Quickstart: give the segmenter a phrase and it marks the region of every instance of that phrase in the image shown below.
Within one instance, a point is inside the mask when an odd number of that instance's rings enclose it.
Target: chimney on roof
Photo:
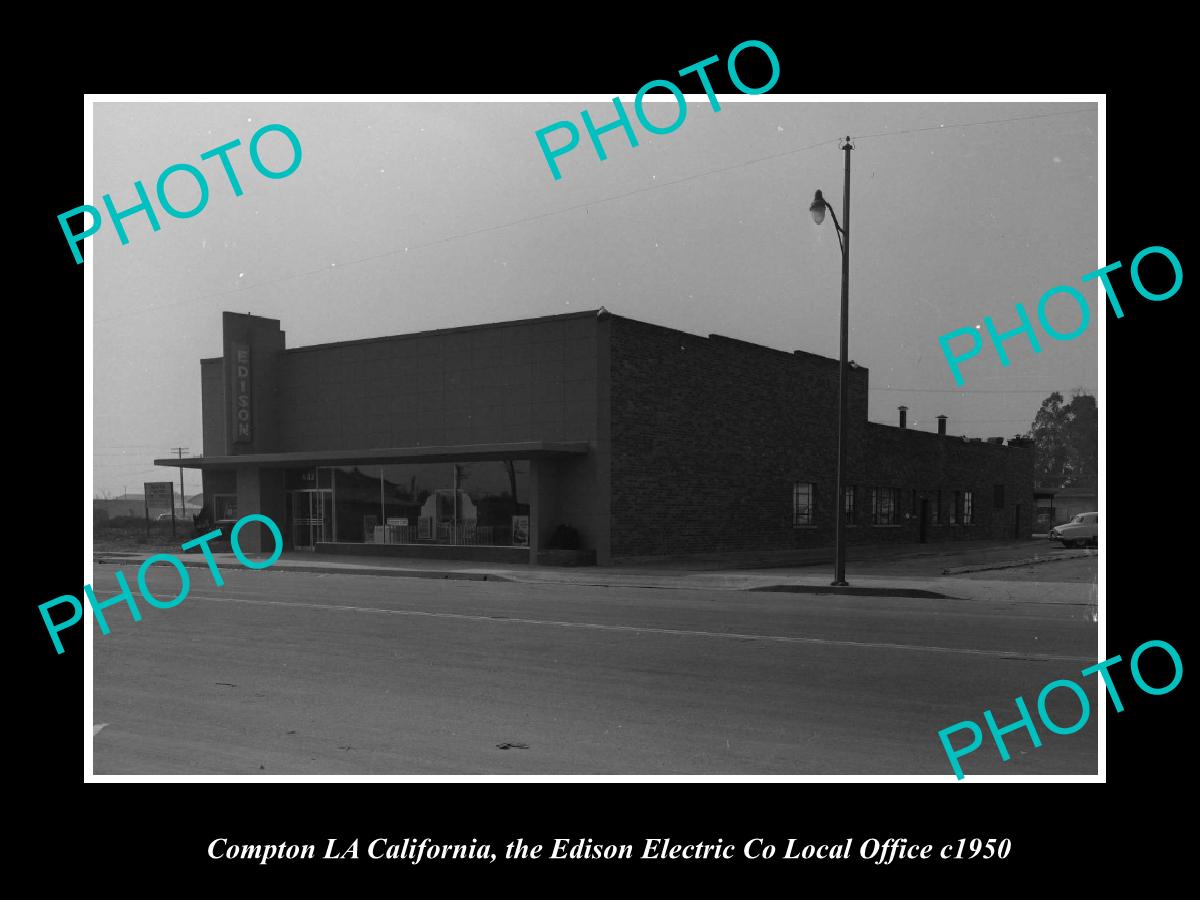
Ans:
[[[942,436],[946,436],[947,417],[944,415],[937,415],[938,425],[938,434]]]
[[[906,428],[907,413],[908,407],[903,405],[898,407],[899,413],[899,426],[902,430]]]

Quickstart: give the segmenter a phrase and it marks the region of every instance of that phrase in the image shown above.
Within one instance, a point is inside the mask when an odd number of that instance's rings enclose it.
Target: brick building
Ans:
[[[790,353],[715,335],[705,338],[598,311],[288,349],[278,320],[225,312],[222,356],[201,361],[204,454],[182,463],[202,470],[206,512],[218,524],[258,511],[279,522],[289,548],[532,562],[592,557],[601,564],[632,557],[793,550],[831,545],[834,538],[838,362],[802,351]],[[851,371],[848,478],[844,507],[851,543],[882,543],[1029,537],[1033,518],[1033,448],[1023,442],[956,438],[910,429],[867,421],[868,370],[859,366]],[[248,528],[243,543],[250,550],[261,535]]]

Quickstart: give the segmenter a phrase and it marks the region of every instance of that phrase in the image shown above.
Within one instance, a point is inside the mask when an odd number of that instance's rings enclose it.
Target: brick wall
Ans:
[[[716,336],[703,338],[614,316],[611,334],[611,556],[651,555],[797,549],[828,545],[834,541],[838,361],[803,353],[787,353]],[[868,370],[859,367],[851,372],[849,483],[859,486],[857,505],[862,524],[847,530],[850,542],[869,543],[918,540],[913,501],[942,489],[944,517],[955,490],[972,490],[975,525],[930,527],[929,540],[1012,537],[1014,504],[1022,503],[1024,536],[1032,520],[1032,449],[964,443],[959,439],[880,425],[866,421]],[[865,524],[867,489],[878,485],[901,489],[898,527],[876,527]],[[792,483],[798,481],[816,483],[815,525],[792,527]],[[1004,509],[993,509],[994,484],[1005,484]]]

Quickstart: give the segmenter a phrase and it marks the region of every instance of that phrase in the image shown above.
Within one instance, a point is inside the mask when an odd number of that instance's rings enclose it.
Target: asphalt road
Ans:
[[[950,774],[936,731],[992,708],[1001,726],[1018,718],[1013,698],[1022,695],[1032,711],[1046,682],[1074,676],[1094,699],[1096,685],[1078,672],[1096,661],[1096,627],[1085,611],[1086,585],[1021,585],[1027,600],[979,599],[980,581],[969,599],[901,599],[709,590],[453,581],[359,575],[226,571],[224,587],[214,587],[206,572],[193,570],[193,591],[180,606],[162,611],[143,604],[143,621],[133,624],[123,606],[109,609],[110,635],[94,635],[94,771],[98,774]],[[1096,714],[1080,732],[1062,737],[1041,728],[1042,746],[1035,749],[1024,731],[1008,736],[1012,760],[1002,763],[990,739],[962,765],[971,774],[1095,774],[1097,763]],[[1052,693],[1048,712],[1063,725],[1076,721],[1080,709],[1069,690]],[[100,599],[117,593],[111,568],[100,567],[94,585]],[[150,587],[171,597],[170,569]]]

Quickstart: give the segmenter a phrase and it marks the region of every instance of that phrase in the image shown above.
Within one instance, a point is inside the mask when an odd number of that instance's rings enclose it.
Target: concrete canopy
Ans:
[[[527,442],[390,448],[252,453],[215,457],[165,458],[154,460],[155,465],[174,468],[220,469],[248,465],[259,465],[268,467],[364,465],[382,465],[421,462],[462,462],[492,460],[560,458],[585,455],[589,449],[587,442],[558,442],[533,441]]]

